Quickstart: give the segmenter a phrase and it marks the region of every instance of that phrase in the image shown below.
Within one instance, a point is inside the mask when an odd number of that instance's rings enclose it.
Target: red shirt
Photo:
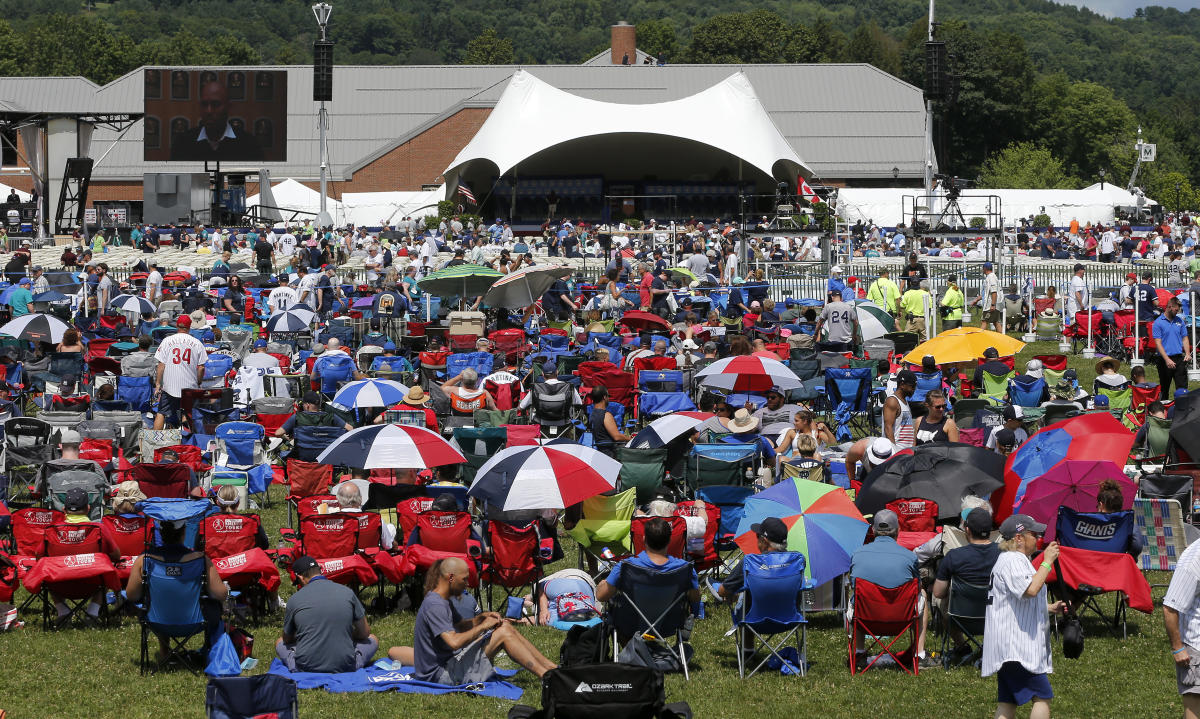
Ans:
[[[436,414],[433,410],[427,407],[418,407],[402,402],[396,404],[389,408],[391,410],[402,410],[415,411],[420,410],[425,413],[425,420],[426,428],[435,432],[439,431]]]
[[[640,300],[643,307],[649,307],[652,303],[652,297],[650,289],[654,276],[651,272],[646,272],[641,280],[639,287]]]

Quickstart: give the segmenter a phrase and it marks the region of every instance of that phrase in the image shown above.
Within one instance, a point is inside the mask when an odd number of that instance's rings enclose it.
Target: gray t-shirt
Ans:
[[[327,579],[321,578],[306,585],[288,600],[285,613],[284,632],[295,637],[295,664],[298,671],[332,673],[354,671],[356,667],[355,642],[352,636],[353,625],[365,616],[364,608],[351,589]]]
[[[702,254],[694,254],[684,260],[684,266],[692,272],[698,280],[703,280],[709,266],[707,256]]]
[[[856,319],[854,307],[847,302],[831,302],[826,304],[820,316],[822,326],[827,332],[826,341],[847,343],[854,342],[854,323]]]
[[[461,619],[455,605],[435,592],[427,592],[417,613],[414,630],[414,648],[415,678],[421,681],[436,682],[441,670],[454,657],[454,651],[449,648],[441,638],[442,633],[454,631],[455,626]]]

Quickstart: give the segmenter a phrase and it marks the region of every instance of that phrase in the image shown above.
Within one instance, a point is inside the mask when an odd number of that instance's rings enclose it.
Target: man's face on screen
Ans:
[[[228,106],[227,91],[221,83],[211,82],[204,85],[200,93],[201,123],[205,129],[208,137],[213,140],[219,140],[224,134],[228,117]]]

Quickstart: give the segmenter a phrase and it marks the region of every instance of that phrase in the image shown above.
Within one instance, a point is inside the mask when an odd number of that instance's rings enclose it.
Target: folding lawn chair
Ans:
[[[918,674],[917,642],[920,619],[916,612],[920,588],[919,580],[915,579],[894,588],[884,588],[863,579],[853,579],[853,616],[849,629],[849,665],[852,676],[863,673],[874,665],[885,654],[891,657],[906,672],[914,675]],[[858,665],[856,641],[859,631],[872,642],[868,649],[877,646],[883,650],[860,669]],[[902,653],[892,648],[906,635],[910,636],[910,644]],[[891,637],[891,642],[884,643],[886,637]]]
[[[205,634],[206,625],[201,609],[201,595],[207,579],[206,559],[202,555],[184,562],[169,562],[156,559],[148,555],[143,555],[143,571],[146,590],[142,600],[143,613],[141,618],[140,667],[143,675],[150,669],[150,634],[168,639],[169,656],[159,661],[159,667],[173,657],[195,674],[202,668],[193,662],[191,653],[186,648],[187,642],[194,637]],[[207,651],[209,638],[204,636],[204,646]]]
[[[35,499],[31,492],[43,465],[54,457],[55,447],[51,444],[52,426],[43,420],[27,417],[15,417],[4,421],[2,464],[7,483],[5,498],[9,504],[31,504]]]
[[[1048,397],[1048,387],[1045,379],[1024,375],[1011,378],[1008,385],[1008,397],[1013,405],[1025,408],[1038,408]]]
[[[120,555],[120,559],[114,563],[120,580],[124,583],[129,578],[133,561],[153,540],[153,524],[149,517],[141,514],[127,515],[106,514],[101,519],[101,529],[105,546],[116,549]]]
[[[640,369],[635,372],[637,390],[634,408],[635,417],[639,422],[645,419],[651,419],[682,411],[693,411],[697,408],[685,391],[683,372],[676,370],[664,370]]]
[[[289,508],[288,517],[288,526],[293,527],[293,511],[297,509],[297,502],[307,497],[325,494],[332,482],[333,476],[333,466],[326,465],[290,458],[285,462],[285,473],[288,483],[288,494],[286,499]]]
[[[850,428],[855,428],[862,434],[870,434],[874,424],[874,412],[872,401],[874,371],[868,368],[830,368],[825,370],[825,395],[828,406],[837,422],[836,431],[839,437],[850,435]]]
[[[1187,540],[1182,510],[1179,502],[1173,499],[1151,499],[1139,497],[1135,499],[1133,508],[1136,529],[1142,533],[1145,540],[1143,550],[1137,559],[1141,570],[1174,571],[1179,558],[1187,545]]]
[[[807,670],[806,645],[806,633],[807,623],[801,603],[801,598],[806,587],[804,555],[797,552],[774,552],[766,554],[746,555],[743,561],[745,577],[745,598],[731,610],[738,661],[739,676],[744,679],[754,674],[774,658],[804,676]],[[795,638],[798,666],[781,652],[787,643]],[[747,672],[747,667],[758,655],[760,644],[767,652],[754,667]]]
[[[206,719],[298,719],[298,690],[295,681],[287,677],[273,674],[260,674],[251,676],[225,677],[213,677],[208,680],[205,703]]]
[[[613,495],[598,495],[582,502],[582,516],[567,532],[579,545],[578,567],[583,569],[585,560],[590,557],[595,562],[606,548],[614,558],[629,556],[632,546],[630,535],[632,518],[636,505],[636,490],[630,489]]]
[[[688,667],[689,648],[682,635],[692,611],[688,593],[694,587],[695,577],[691,564],[681,564],[670,570],[656,569],[626,563],[622,566],[616,588],[617,594],[608,604],[607,620],[612,625],[614,662],[619,648],[631,638],[643,636],[651,637],[658,642],[658,646],[668,650],[680,664],[686,680],[690,678]],[[675,646],[671,646],[667,638],[673,634],[675,638]]]
[[[642,505],[652,500],[663,484],[668,449],[666,447],[643,449],[635,449],[622,446],[616,446],[616,459],[621,463],[620,478],[620,486],[622,490],[633,488],[637,491],[637,504]]]
[[[452,431],[453,443],[459,448],[466,460],[462,473],[462,479],[468,486],[472,484],[479,468],[506,445],[508,433],[504,427],[455,427]]]
[[[671,531],[669,540],[665,551],[667,555],[687,560],[687,524],[685,518],[679,515],[663,518],[668,523]],[[632,544],[632,554],[637,555],[645,550],[645,527],[648,522],[659,517],[638,516],[631,519],[630,533]]]
[[[735,543],[736,531],[744,515],[744,503],[755,491],[751,486],[709,485],[696,490],[695,496],[698,500],[715,506],[720,510],[719,523],[715,540],[715,547],[721,558],[721,569],[726,569],[727,559],[738,550]]]
[[[500,587],[507,597],[514,596],[514,592],[529,586],[531,594],[543,574],[542,568],[541,539],[539,533],[539,523],[535,521],[520,527],[497,521],[487,523],[487,535],[489,551],[481,576],[484,585],[483,589],[489,612],[493,605],[492,593],[493,587]]]
[[[945,615],[947,623],[942,635],[941,654],[944,668],[950,669],[951,629],[961,632],[971,650],[982,653],[982,642],[988,597],[988,587],[971,584],[956,577],[951,577]]]
[[[248,473],[248,491],[262,507],[270,506],[268,489],[273,478],[273,470],[267,460],[265,444],[265,429],[256,423],[238,421],[223,423],[216,428],[213,453],[213,471],[233,470]]]
[[[1116,554],[1125,553],[1129,547],[1135,525],[1134,511],[1130,510],[1109,513],[1095,512],[1079,512],[1064,506],[1059,508],[1056,520],[1055,540],[1064,547],[1081,549]],[[1097,598],[1107,592],[1099,588],[1085,585],[1072,588],[1060,580],[1057,584],[1062,595],[1070,598],[1080,614],[1086,610],[1091,610],[1105,622],[1115,634],[1119,627],[1123,638],[1127,636],[1127,616],[1128,600],[1124,592],[1118,591],[1113,612],[1109,614],[1104,611]]]
[[[760,448],[758,444],[742,443],[699,443],[692,446],[686,464],[687,483],[693,490],[714,485],[727,485],[750,484],[746,479],[748,470],[752,475],[757,468]]]
[[[133,467],[133,480],[137,482],[142,492],[149,498],[187,498],[192,478],[192,471],[187,465],[180,463],[139,463]]]

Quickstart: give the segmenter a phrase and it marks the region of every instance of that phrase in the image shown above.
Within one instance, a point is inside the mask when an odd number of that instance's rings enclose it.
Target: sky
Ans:
[[[1112,17],[1131,17],[1137,8],[1153,5],[1176,8],[1184,11],[1195,8],[1200,8],[1200,0],[1055,0],[1061,3],[1085,7],[1097,13]]]

